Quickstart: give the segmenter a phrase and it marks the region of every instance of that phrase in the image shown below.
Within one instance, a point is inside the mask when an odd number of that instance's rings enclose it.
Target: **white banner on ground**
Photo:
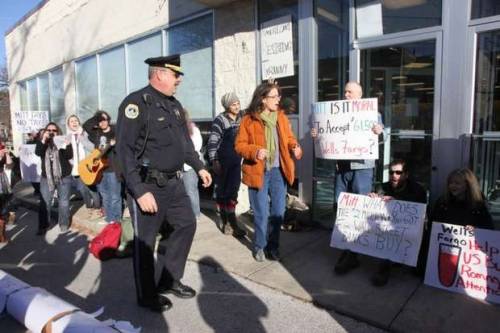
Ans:
[[[416,266],[421,242],[426,208],[425,204],[413,202],[394,200],[384,201],[379,198],[371,198],[366,196],[343,192],[339,195],[337,214],[330,245],[334,247],[385,259],[411,266]]]
[[[428,285],[495,303],[500,303],[500,231],[495,231],[435,222],[433,222],[424,283]]]
[[[41,161],[40,157],[35,154],[36,144],[25,144],[20,146],[19,154],[20,158],[20,166],[22,178],[23,182],[40,182],[41,172]]]
[[[46,126],[49,121],[49,111],[15,111],[13,114],[13,125],[14,131],[21,133],[30,133],[35,132],[42,128]]]
[[[317,157],[325,159],[378,159],[378,136],[372,132],[372,128],[374,124],[378,123],[378,102],[376,98],[367,98],[369,99],[345,100],[313,103],[312,126],[318,130],[318,136],[315,142],[315,152]]]
[[[277,78],[290,76],[294,76],[293,46],[292,19],[290,15],[287,15],[261,24],[260,38],[261,40],[261,56],[262,78],[264,80],[271,78]]]

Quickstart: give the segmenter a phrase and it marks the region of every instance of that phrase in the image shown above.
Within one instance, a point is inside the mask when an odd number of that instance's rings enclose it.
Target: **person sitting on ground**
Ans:
[[[61,232],[66,232],[70,225],[70,216],[69,199],[72,180],[71,173],[71,166],[70,161],[73,157],[72,146],[67,138],[64,147],[58,148],[54,142],[54,137],[63,134],[57,124],[53,122],[49,122],[46,126],[40,140],[36,143],[35,154],[41,158],[42,173],[40,182],[41,202],[39,208],[39,223],[37,235],[44,235],[50,224],[51,208],[55,192],[57,189],[58,201],[58,223]]]
[[[389,166],[389,181],[384,183],[378,187],[375,193],[373,192],[367,195],[373,198],[380,197],[384,200],[393,200],[391,199],[406,201],[416,202],[425,204],[427,201],[427,192],[422,186],[415,181],[409,178],[409,174],[406,161],[402,159],[394,159]],[[392,264],[390,260],[382,260],[379,264],[378,270],[371,278],[372,284],[376,286],[382,286],[386,285],[389,279]]]
[[[488,210],[484,196],[480,189],[477,179],[470,169],[465,168],[452,171],[449,175],[447,181],[446,193],[437,200],[431,212],[430,217],[430,222],[437,222],[448,223],[463,226],[469,226],[486,229],[494,229],[492,218]]]
[[[222,223],[222,233],[231,233],[235,237],[240,238],[246,236],[246,231],[239,227],[235,212],[241,180],[241,158],[235,151],[234,144],[241,120],[241,112],[240,101],[235,93],[231,92],[222,96],[221,103],[224,108],[224,112],[220,113],[213,121],[208,141],[207,147],[209,160],[215,174],[215,188],[216,202]],[[228,222],[231,228],[227,227]]]

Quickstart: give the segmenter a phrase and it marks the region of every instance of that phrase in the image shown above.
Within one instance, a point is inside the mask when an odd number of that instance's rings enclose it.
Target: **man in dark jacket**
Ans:
[[[374,197],[381,196],[385,200],[398,200],[416,202],[426,204],[427,200],[427,192],[421,185],[409,178],[409,176],[406,161],[402,159],[394,159],[389,166],[389,181],[384,183],[377,188],[377,193],[370,193],[369,196]],[[372,276],[371,281],[374,286],[382,286],[387,284],[390,274],[392,263],[388,260],[382,260],[379,265],[378,271]]]

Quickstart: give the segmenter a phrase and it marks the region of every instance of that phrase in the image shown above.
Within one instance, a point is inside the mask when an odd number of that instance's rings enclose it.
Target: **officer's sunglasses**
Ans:
[[[160,69],[157,71],[166,72],[168,73],[169,72],[173,74],[176,79],[177,79],[183,74],[181,74],[178,72],[172,71],[174,70],[170,70],[164,69],[166,70]]]

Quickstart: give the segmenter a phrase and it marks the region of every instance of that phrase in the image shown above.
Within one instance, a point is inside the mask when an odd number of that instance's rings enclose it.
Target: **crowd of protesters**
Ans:
[[[256,261],[280,260],[280,230],[285,216],[287,187],[295,181],[295,161],[302,158],[302,149],[293,133],[285,110],[295,109],[295,104],[288,98],[281,102],[281,89],[275,81],[261,83],[255,90],[250,103],[245,112],[241,111],[240,100],[233,91],[222,96],[221,103],[223,110],[213,121],[206,146],[209,166],[215,177],[215,199],[222,231],[238,238],[245,237],[247,233],[238,220],[235,213],[241,182],[248,186],[254,229],[252,255]],[[36,145],[35,153],[41,158],[41,178],[39,184],[33,183],[35,191],[40,193],[39,225],[37,235],[44,235],[50,226],[50,211],[57,196],[58,224],[61,232],[67,232],[71,220],[69,202],[72,189],[77,189],[88,209],[102,210],[106,223],[120,223],[125,205],[125,180],[128,170],[124,170],[117,155],[117,132],[109,113],[99,110],[81,125],[77,115],[69,115],[65,134],[55,122],[50,122],[38,133],[30,137],[27,143]],[[379,197],[385,200],[402,200],[427,203],[428,195],[425,189],[411,178],[407,161],[395,158],[389,165],[389,181],[373,189],[374,160],[349,160],[337,161],[335,171],[335,199],[343,192]],[[475,176],[469,169],[458,169],[449,174],[445,193],[428,212],[419,261],[420,268],[424,265],[429,239],[429,222],[436,221],[493,229],[493,222]],[[13,155],[0,142],[0,195],[2,199],[0,219],[4,219],[15,179],[9,173],[15,163]],[[108,163],[96,187],[85,185],[80,178],[78,164],[97,148]],[[195,219],[200,218],[199,168],[184,163],[181,176]],[[179,119],[183,120],[198,158],[202,160],[203,140],[200,130],[185,111]],[[336,274],[342,275],[360,266],[356,253],[344,250],[333,267]],[[389,260],[379,260],[379,267],[370,280],[377,287],[388,283],[392,264]],[[345,99],[362,99],[362,89],[358,82],[347,82],[345,89]],[[139,110],[130,104],[124,107],[123,114],[130,122],[139,116]],[[194,291],[181,284],[176,287],[177,292],[187,297],[194,295]],[[372,129],[374,134],[383,135],[383,124],[381,117]],[[153,308],[166,307],[156,301],[144,303]],[[64,136],[63,143],[55,144],[55,136]],[[313,127],[310,134],[314,140],[319,134]],[[153,174],[153,181],[160,184]],[[146,166],[150,161],[143,160]],[[137,200],[141,210],[141,202]]]

